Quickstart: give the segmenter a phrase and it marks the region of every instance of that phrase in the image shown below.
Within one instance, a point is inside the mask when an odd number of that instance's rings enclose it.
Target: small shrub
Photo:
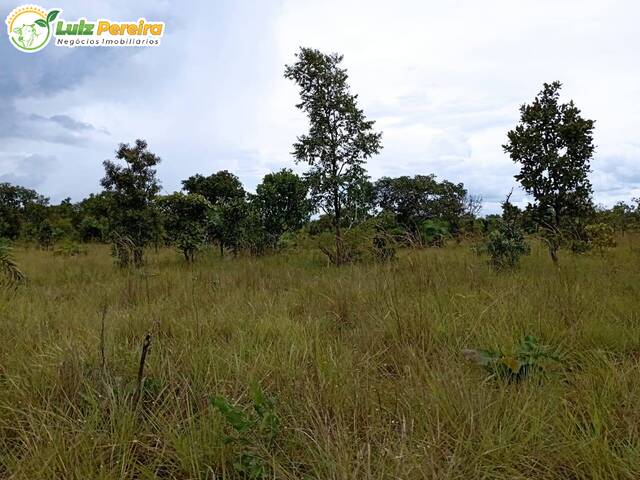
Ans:
[[[525,336],[520,342],[515,352],[506,354],[500,350],[468,349],[463,351],[465,357],[480,366],[484,368],[493,376],[504,379],[510,382],[517,382],[522,380],[534,372],[539,372],[544,373],[546,367],[550,361],[557,362],[560,360],[558,356],[550,352],[547,346],[540,345],[538,339],[533,336]]]
[[[342,237],[343,259],[343,263],[376,262],[387,261],[395,258],[396,248],[396,242],[394,236],[386,231],[383,225],[379,224],[376,219],[371,219],[343,232]],[[323,253],[335,264],[335,237],[333,233],[329,232],[325,232],[317,237],[318,246]]]
[[[588,240],[580,239],[573,239],[570,244],[570,248],[573,254],[582,254],[586,253],[591,249],[591,245]]]
[[[269,476],[268,459],[264,458],[263,449],[269,450],[273,448],[276,438],[280,432],[280,420],[275,412],[273,401],[266,396],[259,387],[253,387],[251,392],[253,411],[248,413],[230,403],[226,398],[220,396],[212,398],[212,405],[222,416],[231,429],[231,433],[225,437],[225,443],[233,445],[237,451],[233,465],[235,470],[240,474],[249,479],[261,479]]]
[[[523,233],[519,228],[502,223],[498,228],[489,234],[485,243],[479,250],[479,252],[489,254],[489,264],[497,271],[518,268],[521,257],[530,253],[530,246],[524,237]]]

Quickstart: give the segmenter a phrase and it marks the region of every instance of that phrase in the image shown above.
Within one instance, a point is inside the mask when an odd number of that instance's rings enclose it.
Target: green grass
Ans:
[[[403,252],[393,264],[328,267],[322,257],[311,253],[284,254],[262,258],[219,259],[213,251],[189,268],[174,251],[149,252],[149,266],[142,272],[127,274],[114,268],[107,247],[91,247],[87,256],[65,258],[35,250],[17,250],[16,260],[28,278],[27,285],[0,295],[0,479],[243,478],[237,463],[244,453],[264,466],[264,478],[309,479],[429,478],[546,479],[640,478],[640,238],[627,236],[606,257],[562,255],[559,271],[539,247],[515,273],[497,275],[465,245]],[[513,349],[524,335],[534,335],[564,359],[558,366],[516,384],[493,378],[461,355],[464,348]],[[257,425],[238,435],[211,401],[221,397],[252,418],[252,392],[258,389],[272,401],[279,429],[269,442]],[[144,393],[137,404],[134,397],[142,340],[152,331],[152,345],[146,364]],[[104,372],[100,352],[101,310],[107,304]]]

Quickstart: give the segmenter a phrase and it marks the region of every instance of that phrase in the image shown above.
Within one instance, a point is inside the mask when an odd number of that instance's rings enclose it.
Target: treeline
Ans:
[[[109,242],[120,265],[142,265],[146,246],[174,245],[190,263],[205,245],[217,246],[222,256],[225,252],[261,254],[295,244],[312,244],[321,249],[332,263],[339,265],[370,256],[377,259],[392,259],[396,246],[440,246],[449,238],[460,240],[468,235],[483,238],[482,251],[488,253],[495,268],[517,265],[519,257],[529,251],[526,235],[535,235],[547,245],[553,262],[557,262],[560,248],[570,247],[575,253],[612,244],[611,232],[640,228],[640,200],[616,204],[612,209],[598,208],[593,203],[589,175],[592,155],[594,121],[584,118],[573,102],[559,103],[560,82],[547,83],[531,104],[521,105],[519,123],[507,135],[507,142],[502,148],[521,169],[515,178],[532,200],[525,209],[518,209],[507,194],[502,214],[478,218],[482,200],[469,194],[463,184],[438,179],[433,175],[384,177],[372,183],[365,169],[366,160],[382,150],[382,135],[357,105],[357,95],[351,94],[341,56],[302,47],[293,64],[285,66],[285,76],[299,86],[300,102],[296,105],[308,118],[310,128],[293,143],[294,160],[309,167],[301,177],[288,168],[266,175],[253,194],[247,192],[236,175],[225,170],[208,175],[197,174],[182,181],[182,191],[162,196],[155,168],[160,161],[144,140],[118,146],[114,159],[103,162],[102,191],[74,204],[68,199],[55,206],[34,190],[0,183],[0,238],[29,240],[46,249],[63,240],[79,242]]]
[[[183,190],[169,195],[161,195],[154,166],[161,160],[151,153],[143,139],[133,145],[121,145],[115,157],[125,161],[126,167],[110,161],[105,162],[104,190],[76,203],[67,198],[57,205],[50,205],[47,198],[30,189],[5,183],[0,184],[0,238],[34,243],[44,249],[52,249],[55,243],[74,242],[113,243],[117,247],[119,240],[126,238],[133,242],[131,261],[142,262],[142,249],[146,246],[175,245],[190,262],[198,250],[207,245],[215,245],[221,252],[261,254],[311,239],[319,239],[335,228],[331,214],[320,213],[311,200],[308,180],[289,169],[267,174],[253,193],[247,192],[237,176],[225,170],[206,176],[197,174],[182,181]],[[408,245],[441,243],[445,237],[459,237],[484,228],[481,220],[475,219],[480,207],[480,200],[469,196],[463,184],[437,179],[433,174],[392,178],[384,177],[373,183],[366,177],[361,178],[356,191],[351,191],[342,211],[341,224],[345,236],[377,230],[392,235],[394,241]]]

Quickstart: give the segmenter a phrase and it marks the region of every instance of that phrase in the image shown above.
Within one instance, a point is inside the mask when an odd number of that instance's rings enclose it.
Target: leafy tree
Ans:
[[[178,192],[161,198],[158,201],[161,211],[164,215],[164,221],[167,238],[182,252],[186,261],[193,262],[196,253],[205,243],[213,205],[200,194],[186,194]]]
[[[39,247],[48,250],[53,246],[54,240],[54,227],[48,219],[45,219],[39,226],[37,232],[37,240]]]
[[[225,247],[231,247],[236,254],[239,244],[239,223],[246,201],[246,193],[238,177],[226,169],[205,177],[199,174],[190,177],[182,182],[184,190],[192,194],[200,194],[211,203],[215,210],[214,219],[210,226],[209,237],[218,243],[222,257]]]
[[[38,226],[44,219],[46,215],[46,208],[48,204],[48,199],[38,194],[36,191],[7,183],[0,183],[0,238],[15,239],[22,235],[33,236]]]
[[[562,233],[576,233],[592,209],[591,195],[592,189],[588,176],[590,169],[590,160],[594,152],[593,137],[594,121],[583,118],[573,102],[559,104],[560,81],[549,84],[545,83],[543,89],[531,104],[522,105],[520,123],[508,133],[508,143],[502,146],[513,161],[520,164],[521,170],[515,177],[527,193],[533,196],[534,200],[532,207],[537,224],[545,231],[551,257],[555,263]]]
[[[417,233],[424,221],[436,219],[446,221],[449,225],[448,229],[454,233],[458,231],[463,217],[468,206],[475,208],[474,204],[470,204],[463,184],[455,184],[446,180],[439,183],[434,175],[417,175],[413,177],[404,176],[395,178],[383,177],[376,182],[374,188],[374,197],[376,205],[383,211],[393,213],[397,218],[398,222],[413,233]]]
[[[159,218],[153,202],[160,189],[160,185],[156,177],[156,171],[152,168],[160,162],[160,158],[148,150],[147,141],[137,139],[135,145],[121,144],[116,152],[116,159],[126,162],[123,166],[109,160],[104,161],[105,175],[101,181],[101,185],[110,193],[111,206],[110,217],[110,231],[117,237],[124,238],[131,247],[132,261],[135,266],[140,266],[143,261],[144,248],[154,237],[159,225]],[[116,247],[115,252],[123,250]]]
[[[245,192],[241,182],[236,175],[225,170],[223,170],[205,177],[199,174],[190,177],[182,182],[183,189],[189,193],[194,194],[199,194],[209,201],[212,205],[216,205],[245,197]]]
[[[243,236],[245,229],[244,220],[249,215],[250,205],[244,198],[237,198],[217,204],[214,208],[210,233],[219,243],[221,256],[225,247],[231,248],[234,255],[237,255],[243,244]]]
[[[307,162],[311,168],[306,174],[312,199],[317,208],[332,215],[335,238],[335,250],[334,263],[341,265],[345,260],[341,228],[344,207],[352,190],[357,187],[365,176],[364,161],[381,150],[381,134],[373,131],[374,122],[367,120],[363,112],[357,105],[357,96],[349,92],[347,71],[339,66],[344,57],[335,53],[328,55],[310,48],[302,48],[297,55],[297,60],[294,64],[286,66],[285,77],[296,82],[300,89],[301,102],[296,106],[307,114],[310,124],[309,132],[297,138],[293,153],[297,162]]]
[[[278,172],[267,174],[261,183],[256,188],[256,194],[252,198],[252,202],[256,207],[265,230],[276,241],[284,233],[298,230],[308,221],[311,210],[311,203],[307,200],[308,188],[305,181],[289,169],[284,169]]]

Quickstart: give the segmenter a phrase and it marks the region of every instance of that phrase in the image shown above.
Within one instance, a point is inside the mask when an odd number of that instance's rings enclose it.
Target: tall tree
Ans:
[[[563,233],[574,233],[592,209],[592,188],[588,178],[590,170],[590,160],[594,152],[593,137],[594,121],[583,118],[580,111],[572,102],[559,103],[560,81],[546,84],[531,104],[522,105],[520,123],[508,133],[508,143],[502,146],[513,161],[520,164],[520,173],[515,176],[527,193],[534,197],[533,209],[537,223],[545,231],[551,257],[557,263],[557,253]]]
[[[117,236],[126,238],[132,249],[132,260],[135,266],[140,266],[143,261],[144,247],[155,237],[158,226],[158,216],[153,201],[160,190],[160,186],[153,167],[160,163],[160,158],[148,150],[147,141],[137,139],[134,145],[121,144],[116,152],[116,160],[124,161],[124,166],[110,160],[104,161],[105,175],[100,183],[109,194],[112,207],[110,214],[111,232]]]
[[[301,48],[295,63],[286,66],[285,77],[296,82],[300,89],[301,102],[296,106],[307,114],[310,125],[309,133],[298,137],[293,153],[297,162],[307,162],[311,168],[306,174],[310,187],[311,197],[317,207],[332,215],[335,233],[335,256],[332,260],[338,265],[343,263],[345,259],[341,229],[342,213],[350,191],[358,186],[366,174],[363,166],[366,159],[379,152],[381,148],[381,133],[373,132],[374,121],[367,120],[363,112],[357,105],[357,95],[350,93],[347,71],[340,66],[344,56],[335,53],[328,55],[314,49]]]

